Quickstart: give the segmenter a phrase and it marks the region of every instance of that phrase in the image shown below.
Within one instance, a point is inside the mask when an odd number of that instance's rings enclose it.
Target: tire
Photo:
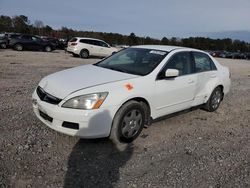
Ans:
[[[23,50],[23,46],[20,44],[15,44],[14,47],[14,49],[18,51],[22,51]]]
[[[53,49],[49,46],[45,46],[44,50],[47,52],[51,52],[52,50]]]
[[[145,122],[145,112],[144,108],[139,102],[135,101],[130,101],[126,103],[119,109],[114,118],[110,135],[110,139],[116,144],[123,143],[129,143],[136,139],[139,135],[141,132],[144,126]]]
[[[87,59],[89,56],[89,52],[88,51],[84,49],[83,51],[82,49],[79,55],[81,58]]]
[[[1,46],[1,48],[6,49],[7,47],[8,46],[4,43],[2,43]]]
[[[209,99],[205,105],[204,108],[206,111],[213,112],[217,110],[218,109],[223,98],[223,93],[221,88],[220,87],[216,87],[213,91]]]

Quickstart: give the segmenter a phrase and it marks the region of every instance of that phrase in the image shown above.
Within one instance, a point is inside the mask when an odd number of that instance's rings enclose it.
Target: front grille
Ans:
[[[36,90],[37,94],[41,100],[47,102],[51,104],[58,104],[63,100],[61,99],[60,99],[51,95],[47,93],[39,86],[38,86]]]
[[[39,113],[42,118],[50,122],[54,121],[52,120],[54,119],[45,113],[39,110]]]

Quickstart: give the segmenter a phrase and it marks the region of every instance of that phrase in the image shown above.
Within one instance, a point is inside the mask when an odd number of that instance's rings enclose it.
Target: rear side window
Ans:
[[[9,35],[9,38],[13,39],[16,38],[20,37],[20,35],[16,34],[13,34]]]
[[[193,64],[191,58],[191,56],[189,52],[180,52],[175,54],[171,57],[171,58],[167,63],[162,74],[165,74],[165,71],[168,69],[175,69],[179,70],[179,75],[185,75],[190,74],[194,72],[193,69]]]
[[[214,63],[208,55],[200,52],[193,52],[194,59],[195,63],[195,68],[196,72],[202,72],[215,70],[217,69]]]
[[[24,35],[20,38],[27,40],[32,40],[32,37],[27,35]]]
[[[69,42],[76,42],[77,40],[77,38],[72,38],[72,40],[71,38]]]
[[[101,45],[100,41],[94,40],[92,40],[92,44],[97,46],[101,46]]]
[[[82,43],[94,45],[94,44],[93,40],[86,39],[82,39],[78,42]]]

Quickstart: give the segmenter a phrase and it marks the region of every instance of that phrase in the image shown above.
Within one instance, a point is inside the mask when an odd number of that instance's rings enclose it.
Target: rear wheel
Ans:
[[[145,111],[143,107],[139,102],[135,101],[130,101],[126,103],[118,110],[118,111],[114,118],[111,132],[110,137],[111,140],[116,143],[124,142],[127,143],[131,142],[138,137],[142,130],[144,126],[145,122]]]
[[[22,51],[23,50],[23,46],[20,44],[16,44],[14,47],[14,49],[18,51]]]
[[[45,49],[46,52],[51,52],[52,50],[53,49],[49,46],[46,46]]]
[[[210,112],[216,111],[218,108],[221,102],[223,97],[223,93],[221,88],[220,87],[216,87],[212,93],[209,99],[206,104],[205,103],[204,109]]]
[[[2,43],[1,46],[1,48],[6,49],[7,47],[8,46],[4,43]]]
[[[81,50],[80,54],[79,54],[81,58],[85,58],[85,59],[89,57],[89,52],[86,50]]]

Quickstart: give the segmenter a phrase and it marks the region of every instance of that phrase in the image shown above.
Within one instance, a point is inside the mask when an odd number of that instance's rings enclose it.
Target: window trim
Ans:
[[[213,61],[209,56],[209,55],[203,52],[196,51],[192,51],[190,52],[193,60],[194,68],[194,72],[198,74],[199,73],[208,72],[213,71],[217,71],[218,69]],[[210,70],[203,71],[197,72],[196,70],[196,66],[195,57],[194,53],[198,53],[206,56],[206,58],[207,56],[210,63]],[[213,69],[213,67],[214,66],[215,69]],[[213,66],[211,65],[213,64]]]
[[[196,74],[195,67],[195,63],[193,59],[193,57],[191,53],[191,51],[178,51],[180,52],[175,52],[166,62],[158,73],[156,77],[156,81],[159,80],[174,79],[172,78],[160,78],[160,75],[161,73],[165,68],[169,62],[170,61],[172,60],[174,56],[180,53],[188,53],[190,56],[190,60],[192,68],[192,73],[183,75],[176,76],[178,77],[187,76],[191,75]]]

